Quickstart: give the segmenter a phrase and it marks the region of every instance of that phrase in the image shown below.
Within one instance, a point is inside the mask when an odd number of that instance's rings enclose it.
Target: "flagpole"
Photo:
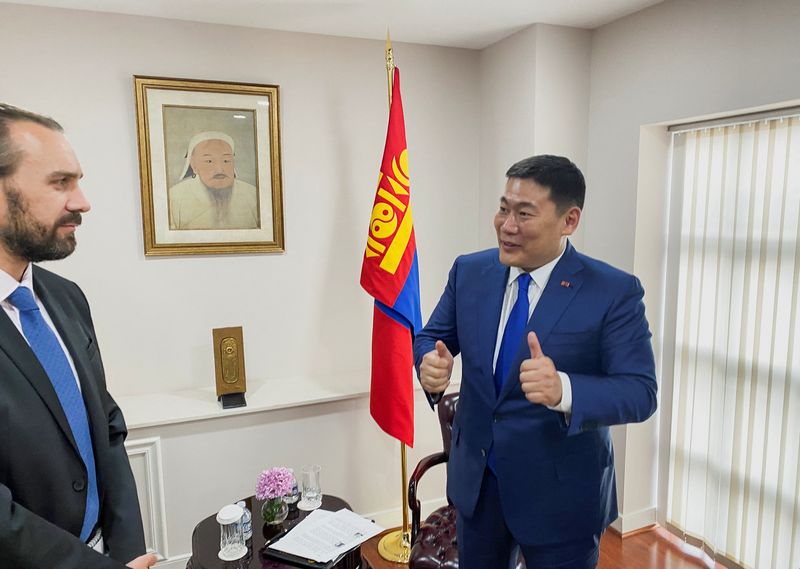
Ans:
[[[382,558],[395,563],[407,563],[410,555],[410,532],[408,516],[408,491],[407,468],[407,455],[405,443],[400,442],[401,466],[402,496],[402,529],[390,532],[381,539],[378,545],[378,551]],[[393,85],[394,67],[393,54],[389,32],[387,28],[387,34],[385,52],[387,75],[389,108],[391,108]]]
[[[387,32],[385,52],[386,67],[387,71],[388,95],[389,108],[391,108],[391,104],[393,87],[393,81],[394,67],[393,54],[389,32],[387,27]]]

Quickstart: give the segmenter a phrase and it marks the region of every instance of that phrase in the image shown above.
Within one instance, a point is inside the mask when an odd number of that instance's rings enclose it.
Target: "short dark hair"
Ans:
[[[550,189],[550,199],[555,203],[557,210],[561,213],[574,206],[583,209],[585,197],[585,179],[579,168],[566,157],[551,155],[537,155],[519,161],[510,167],[506,173],[507,178],[529,179],[534,181],[539,185]]]
[[[52,118],[41,115],[4,103],[0,103],[0,179],[10,176],[15,172],[21,157],[21,151],[13,144],[10,134],[10,124],[17,122],[32,122],[59,132],[63,132],[61,125]]]

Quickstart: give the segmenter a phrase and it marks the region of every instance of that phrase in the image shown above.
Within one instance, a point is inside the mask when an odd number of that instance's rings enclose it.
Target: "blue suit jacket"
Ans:
[[[655,365],[643,303],[643,290],[637,278],[582,254],[569,245],[554,270],[526,328],[538,334],[544,354],[552,359],[557,369],[570,375],[573,399],[569,425],[563,414],[526,400],[519,384],[519,366],[530,354],[525,337],[520,338],[516,361],[499,397],[493,384],[493,357],[508,268],[500,263],[497,248],[457,258],[450,272],[447,286],[426,327],[415,337],[414,350],[417,369],[424,354],[434,349],[435,340],[443,340],[453,355],[462,354],[460,399],[454,423],[448,470],[447,494],[463,516],[473,516],[490,447],[494,447],[497,475],[505,521],[517,541],[527,545],[558,543],[599,533],[617,517],[613,452],[608,426],[646,420],[656,409]]]

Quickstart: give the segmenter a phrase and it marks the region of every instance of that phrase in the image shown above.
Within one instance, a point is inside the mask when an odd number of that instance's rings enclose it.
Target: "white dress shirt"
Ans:
[[[508,280],[505,290],[498,329],[493,361],[493,369],[496,367],[498,356],[506,325],[512,309],[517,299],[518,289],[515,281],[524,271],[517,267],[510,267]],[[531,317],[554,268],[564,254],[565,248],[555,259],[529,273],[532,279],[531,284],[528,289],[529,308],[528,321]],[[565,413],[568,421],[571,412],[572,396],[570,379],[566,373],[558,371],[562,388],[562,398],[560,403],[553,407],[548,406],[549,409]]]

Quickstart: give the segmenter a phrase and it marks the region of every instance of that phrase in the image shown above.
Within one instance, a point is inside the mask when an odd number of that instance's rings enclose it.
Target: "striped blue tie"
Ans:
[[[7,298],[20,312],[20,318],[23,332],[40,363],[50,379],[65,414],[86,469],[88,478],[87,501],[81,535],[81,540],[88,540],[98,519],[99,507],[94,455],[86,410],[78,385],[67,358],[53,331],[45,321],[34,299],[31,290],[21,285]]]

